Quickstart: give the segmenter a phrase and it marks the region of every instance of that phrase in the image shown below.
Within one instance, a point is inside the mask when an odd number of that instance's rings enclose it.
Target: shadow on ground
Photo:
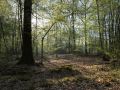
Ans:
[[[109,76],[109,75],[105,73],[108,73],[108,68],[106,71],[102,65],[102,67],[96,64],[96,62],[92,62],[96,60],[96,59],[92,57],[93,58],[83,57],[79,57],[75,58],[69,59],[62,58],[55,60],[51,60],[44,62],[44,66],[43,67],[35,66],[14,66],[13,64],[9,66],[6,65],[6,67],[0,67],[2,71],[0,73],[0,90],[120,90],[120,86],[119,88],[120,82],[110,78],[111,79],[105,78],[100,78],[103,76]],[[97,70],[100,69],[99,71]],[[107,75],[104,75],[105,74]],[[101,77],[98,77],[99,76]],[[94,78],[91,78],[92,77]]]

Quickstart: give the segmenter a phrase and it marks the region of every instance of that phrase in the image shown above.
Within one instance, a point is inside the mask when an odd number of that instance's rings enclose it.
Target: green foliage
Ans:
[[[34,53],[38,50],[39,54],[41,51],[41,39],[46,32],[55,21],[57,23],[52,27],[50,31],[47,35],[44,40],[44,52],[46,53],[52,52],[56,53],[60,51],[64,53],[71,51],[79,53],[85,53],[85,48],[89,54],[95,54],[101,52],[111,57],[112,58],[119,58],[120,56],[119,43],[119,36],[117,27],[118,25],[117,23],[119,19],[119,15],[118,10],[117,10],[120,4],[120,2],[116,0],[98,0],[99,2],[99,19],[101,20],[98,20],[97,13],[97,9],[96,0],[67,0],[69,1],[61,0],[33,0],[32,15],[33,20],[32,21],[32,25],[33,45]],[[2,19],[3,25],[3,29],[4,33],[0,31],[0,39],[1,45],[0,43],[1,52],[10,52],[14,49],[13,48],[17,51],[21,52],[21,34],[20,25],[21,21],[20,19],[20,15],[18,16],[20,13],[18,6],[18,2],[9,0],[0,0],[0,16]],[[103,44],[103,48],[101,48],[100,39],[100,33],[102,34],[101,36],[101,40]],[[75,42],[75,46],[76,46],[74,50],[72,50],[74,46],[74,40]],[[100,26],[99,27],[98,21],[100,22]],[[8,50],[6,50],[6,45],[8,48]],[[34,40],[34,37],[38,39]],[[23,8],[24,4],[23,6],[22,4],[22,10]],[[23,9],[22,11],[22,16],[23,14]],[[22,3],[23,5],[23,0]],[[37,20],[37,25],[36,23]],[[100,27],[100,32],[99,30]],[[74,39],[75,36],[75,41]]]
[[[12,10],[10,9],[12,9],[8,1],[6,0],[0,0],[0,16],[5,16],[3,15],[8,16],[9,16],[10,13],[11,15]]]

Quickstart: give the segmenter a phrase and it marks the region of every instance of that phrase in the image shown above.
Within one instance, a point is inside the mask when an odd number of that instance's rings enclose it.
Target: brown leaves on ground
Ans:
[[[59,58],[52,58],[47,61],[44,62],[44,66],[43,67],[33,66],[14,66],[4,69],[0,74],[0,90],[120,90],[120,69],[116,69],[112,70],[109,66],[106,65],[101,62],[100,58],[96,57],[85,57],[70,55],[60,55]]]

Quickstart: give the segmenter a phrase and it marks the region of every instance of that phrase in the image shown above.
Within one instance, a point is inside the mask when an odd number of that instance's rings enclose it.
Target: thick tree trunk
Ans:
[[[33,55],[32,48],[32,39],[31,30],[32,32],[31,27],[31,19],[32,5],[32,0],[25,0],[24,3],[24,27],[22,33],[22,38],[23,42],[22,49],[22,56],[20,62],[17,64],[22,64],[33,65],[34,63]]]

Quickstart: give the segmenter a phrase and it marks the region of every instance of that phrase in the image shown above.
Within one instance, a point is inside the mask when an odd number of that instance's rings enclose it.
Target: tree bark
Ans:
[[[101,27],[100,18],[99,5],[99,0],[96,0],[97,9],[97,13],[98,23],[99,27],[98,25],[99,32],[99,36],[100,46],[103,51],[103,47],[102,34]]]
[[[32,37],[31,33],[32,29],[31,28],[31,19],[32,5],[32,0],[25,0],[24,3],[24,26],[23,24],[24,27],[22,33],[22,42],[23,40],[22,49],[22,55],[21,59],[18,64],[22,64],[33,65],[35,63],[33,58],[32,43]]]

